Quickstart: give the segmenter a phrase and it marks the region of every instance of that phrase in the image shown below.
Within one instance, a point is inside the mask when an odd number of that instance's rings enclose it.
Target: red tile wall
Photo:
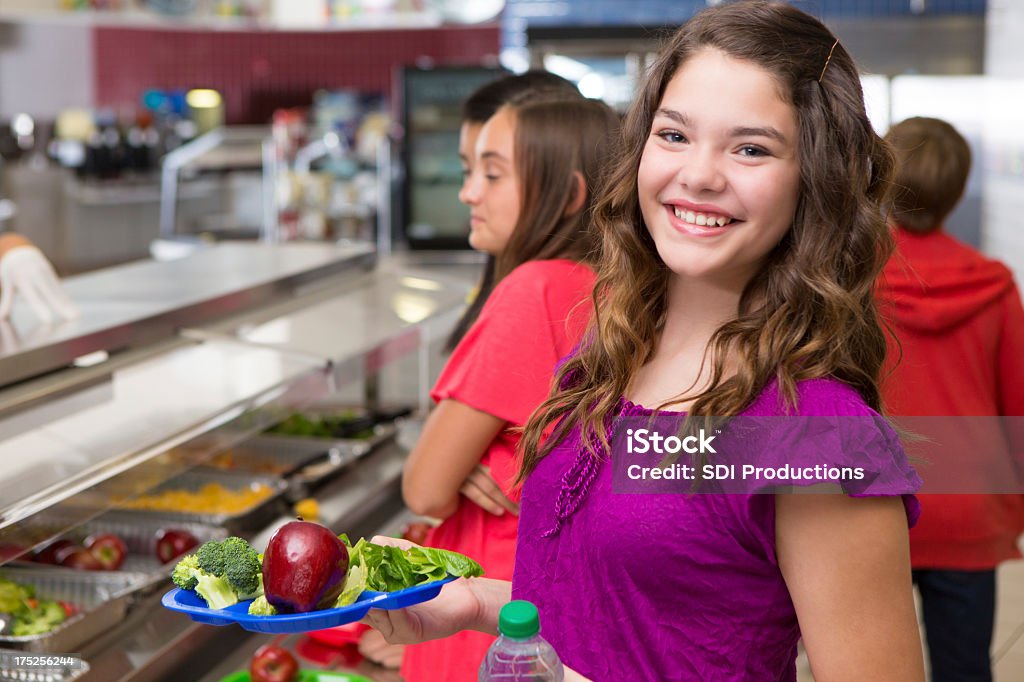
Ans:
[[[498,26],[391,31],[287,32],[195,32],[96,28],[94,38],[96,105],[132,110],[138,104],[143,90],[205,87],[217,89],[224,95],[227,124],[268,123],[273,109],[284,106],[309,106],[313,92],[322,88],[353,88],[365,93],[391,93],[395,68],[427,57],[438,64],[475,64],[498,55],[500,40]]]

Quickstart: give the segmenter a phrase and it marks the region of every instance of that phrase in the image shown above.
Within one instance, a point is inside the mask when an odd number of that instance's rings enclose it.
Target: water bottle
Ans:
[[[490,647],[479,669],[478,682],[562,682],[564,673],[562,664],[552,646],[539,635],[540,627],[537,608],[528,601],[516,600],[503,606],[499,615],[499,637]]]

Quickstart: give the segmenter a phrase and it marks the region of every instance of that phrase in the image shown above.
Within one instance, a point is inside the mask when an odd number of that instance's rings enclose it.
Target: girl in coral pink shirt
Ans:
[[[471,246],[494,256],[496,284],[473,325],[454,350],[433,391],[437,403],[407,464],[403,479],[403,495],[411,511],[444,520],[426,539],[427,545],[458,551],[478,559],[488,576],[511,579],[519,508],[511,485],[517,468],[513,458],[519,438],[517,431],[548,393],[556,362],[576,345],[589,319],[593,273],[589,265],[596,239],[587,230],[592,185],[607,163],[618,131],[618,117],[606,106],[593,100],[567,100],[505,105],[482,127],[460,199],[471,207]],[[408,647],[401,672],[408,682],[472,680],[493,636],[469,632]]]

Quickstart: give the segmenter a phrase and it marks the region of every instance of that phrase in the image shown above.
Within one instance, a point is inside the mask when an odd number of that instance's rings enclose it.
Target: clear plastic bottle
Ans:
[[[540,636],[540,626],[537,608],[528,601],[516,600],[503,606],[499,615],[499,637],[490,647],[479,669],[478,682],[562,682],[564,675],[563,666],[552,646]]]

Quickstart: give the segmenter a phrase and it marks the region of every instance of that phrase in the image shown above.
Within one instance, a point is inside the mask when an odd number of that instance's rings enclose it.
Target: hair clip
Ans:
[[[824,65],[818,80],[819,83],[821,83],[831,59],[835,48],[838,45],[839,39],[837,38],[830,49]]]

